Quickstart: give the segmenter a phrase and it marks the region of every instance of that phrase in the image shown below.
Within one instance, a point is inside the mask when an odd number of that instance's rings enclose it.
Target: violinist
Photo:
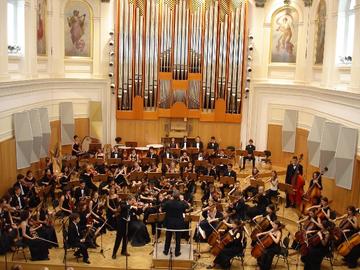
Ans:
[[[184,136],[182,142],[180,144],[180,148],[182,149],[186,149],[186,148],[190,147],[190,144],[187,139],[187,136]]]
[[[81,145],[80,140],[78,135],[74,135],[73,139],[72,148],[72,156],[77,156],[77,157],[81,155],[82,154],[81,149]]]
[[[65,188],[62,195],[61,196],[59,202],[59,207],[60,211],[57,212],[56,215],[62,217],[68,216],[72,214],[75,209],[74,202],[74,200],[71,195],[71,189],[69,188]]]
[[[7,200],[5,198],[1,198],[0,201],[0,254],[4,254],[9,251],[10,251],[12,242],[17,236],[17,227],[15,223],[13,222],[12,217],[10,211],[14,211],[11,206],[7,204]]]
[[[84,238],[81,238],[80,229],[79,227],[80,217],[78,213],[73,213],[70,217],[70,219],[68,229],[68,242],[70,247],[75,247],[79,249],[74,254],[74,256],[79,257],[83,256],[83,262],[89,264],[90,264],[88,253],[88,247],[86,243]]]
[[[292,179],[295,175],[296,174],[303,175],[303,167],[299,162],[299,160],[297,156],[293,156],[293,157],[290,164],[287,167],[285,182],[287,184],[291,185],[292,183]],[[291,202],[289,194],[287,194],[286,197],[286,203],[285,207],[287,208],[291,206],[294,207],[295,207],[294,203],[292,202]]]
[[[61,173],[59,182],[63,190],[68,184],[69,184],[70,180],[71,173],[69,168],[68,166],[64,166]]]
[[[164,159],[173,159],[174,157],[170,150],[171,149],[167,147],[163,150],[165,151],[161,154],[161,159],[163,163],[163,167],[165,165],[164,163]]]
[[[206,242],[211,233],[216,230],[217,227],[219,223],[219,220],[223,218],[223,214],[219,211],[217,210],[217,206],[213,201],[209,201],[209,206],[205,207],[202,212],[202,217],[204,218],[199,224],[199,235],[202,237],[199,239],[195,239]],[[195,233],[196,237],[197,233]]]
[[[203,149],[203,143],[198,135],[195,139],[195,142],[193,143],[193,147],[198,149],[200,151],[204,150]]]
[[[29,169],[26,173],[26,177],[24,179],[23,184],[29,189],[30,189],[37,184],[37,182],[33,175],[32,171],[30,170]]]
[[[309,242],[308,250],[305,255],[302,256],[301,259],[304,264],[304,270],[321,270],[321,264],[323,259],[329,251],[330,237],[330,232],[329,230],[331,226],[330,222],[324,219],[321,224],[321,230],[317,232],[315,236],[308,240]]]
[[[113,149],[111,153],[111,158],[120,158],[121,156],[121,152],[120,152],[118,147],[116,144],[113,148]]]
[[[15,184],[14,183],[13,188],[18,187],[19,187],[21,191],[21,195],[23,196],[27,196],[29,191],[29,188],[24,184],[25,178],[25,176],[21,174],[18,174],[17,176],[17,180]]]
[[[84,200],[90,196],[91,191],[87,188],[84,180],[80,180],[80,182],[79,187],[76,188],[74,196],[77,204],[81,201]]]
[[[48,187],[50,187],[50,195],[53,201],[55,199],[55,195],[54,190],[55,192],[55,187],[56,181],[55,183],[55,178],[50,169],[46,169],[45,172],[45,174],[40,180],[39,186]]]
[[[176,163],[173,161],[171,161],[170,165],[166,165],[167,171],[165,172],[170,173],[177,173],[179,172],[177,168],[176,167]]]
[[[270,270],[272,265],[273,258],[280,250],[280,243],[282,235],[282,230],[281,232],[282,224],[277,220],[273,222],[272,223],[272,229],[268,231],[262,232],[257,234],[257,238],[261,240],[261,236],[266,236],[271,238],[269,242],[272,242],[264,251],[261,256],[257,258],[257,263],[258,267],[255,269],[260,270]]]
[[[243,192],[245,199],[248,199],[252,197],[257,194],[257,188],[251,185],[250,185],[244,189]],[[260,172],[256,167],[252,169],[252,173],[250,177],[250,180],[258,180],[260,176]]]
[[[253,218],[258,215],[264,215],[262,214],[266,213],[266,208],[270,203],[264,191],[264,187],[263,186],[259,186],[258,189],[258,193],[252,198],[253,202],[255,202],[256,205],[251,207],[248,207],[247,212],[247,216],[252,219]]]
[[[210,149],[215,151],[215,152],[219,149],[219,145],[216,141],[215,137],[213,136],[211,136],[210,140],[207,145],[207,149]]]
[[[130,201],[129,202],[130,207],[129,212],[129,229],[128,227],[129,233],[129,238],[131,241],[131,245],[137,247],[143,246],[149,243],[150,241],[150,237],[146,226],[143,221],[140,217],[144,212],[144,208],[146,207],[143,202],[140,202],[136,201],[135,197],[131,197]]]
[[[30,217],[28,211],[22,211],[20,215],[21,222],[19,226],[19,235],[23,242],[28,245],[30,250],[31,256],[31,260],[35,261],[40,260],[49,260],[49,256],[48,245],[46,242],[39,239],[38,238],[36,234],[36,230],[42,227],[40,225],[35,228],[31,228],[28,222]]]
[[[234,184],[236,181],[237,177],[236,173],[233,169],[233,165],[230,163],[228,163],[226,169],[222,172],[219,173],[224,176],[231,177],[234,179]],[[233,188],[233,185],[225,184],[220,183],[220,189],[223,197],[225,197],[225,189]]]
[[[236,256],[242,253],[246,246],[246,239],[242,229],[242,224],[240,221],[236,220],[232,223],[228,224],[231,229],[233,235],[232,239],[220,252],[216,257],[213,262],[213,264],[207,267],[207,269],[211,269],[216,267],[218,266],[222,269],[230,269],[231,265],[231,260]]]
[[[156,165],[157,163],[158,165],[159,159],[159,158],[155,151],[153,147],[151,147],[150,146],[149,151],[146,156],[148,158],[154,159]]]
[[[129,161],[138,162],[140,161],[139,155],[136,153],[136,149],[132,149],[130,154],[128,158]]]
[[[83,172],[80,176],[80,180],[84,181],[85,183],[85,185],[88,190],[95,191],[98,189],[96,185],[94,184],[92,180],[94,176],[98,174],[97,172],[91,165],[87,164],[86,167],[85,172]]]
[[[172,137],[168,146],[170,148],[179,148],[178,143],[177,145],[176,141],[174,137]]]
[[[266,191],[269,201],[271,201],[278,196],[279,192],[278,191],[278,182],[279,184],[277,172],[274,169],[271,173],[271,177],[266,181],[265,182],[265,183],[268,182],[270,183],[270,188]]]

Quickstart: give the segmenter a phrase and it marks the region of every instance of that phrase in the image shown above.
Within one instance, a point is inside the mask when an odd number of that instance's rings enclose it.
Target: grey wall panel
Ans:
[[[49,122],[48,112],[47,108],[40,108],[39,111],[41,127],[42,135],[42,142],[40,152],[40,158],[43,158],[47,156],[49,151],[50,139],[51,133],[50,120]]]
[[[33,148],[33,138],[30,120],[29,112],[20,112],[13,115],[14,126],[16,146],[16,152],[17,168],[19,169],[29,167],[31,163],[31,159]]]
[[[64,102],[59,104],[60,113],[61,129],[61,144],[64,145],[68,145],[72,144],[74,133],[74,121],[73,110],[73,106],[72,102]]]
[[[335,173],[336,169],[335,162],[335,156],[338,139],[341,125],[337,123],[326,121],[324,125],[321,139],[320,148],[320,163],[319,161],[320,168],[328,167],[328,171],[324,175],[330,178],[335,178]]]
[[[309,163],[315,167],[319,167],[320,163],[320,144],[324,126],[326,119],[321,117],[315,116],[312,125],[311,130],[310,130],[307,143],[308,147],[308,155]]]
[[[352,185],[353,176],[354,164],[357,148],[358,134],[358,130],[351,128],[345,127],[341,127],[340,129],[336,151],[335,155],[336,169],[336,174],[335,172],[336,180],[336,185],[344,188],[351,189]]]
[[[288,152],[292,153],[295,151],[296,133],[297,124],[298,116],[298,112],[294,110],[286,110],[285,109],[284,120],[282,127],[282,149],[284,152]]]
[[[42,145],[42,132],[41,127],[40,114],[38,109],[33,109],[29,111],[30,118],[30,122],[33,135],[33,149],[31,159],[31,163],[39,161],[40,157],[40,153]]]

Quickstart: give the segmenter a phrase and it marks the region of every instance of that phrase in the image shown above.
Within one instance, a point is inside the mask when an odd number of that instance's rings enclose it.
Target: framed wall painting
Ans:
[[[293,7],[289,6],[285,6],[273,12],[271,23],[270,57],[270,63],[277,63],[296,64],[296,58],[298,38],[298,27],[299,19],[298,12]]]
[[[46,32],[47,26],[47,0],[37,0],[37,10],[36,8],[37,15],[36,19],[37,37],[37,55],[40,56],[46,56],[47,54],[47,30]]]
[[[90,6],[86,1],[80,0],[71,0],[67,2],[64,11],[64,27],[65,57],[79,57],[92,58],[93,31],[93,15],[92,10]]]

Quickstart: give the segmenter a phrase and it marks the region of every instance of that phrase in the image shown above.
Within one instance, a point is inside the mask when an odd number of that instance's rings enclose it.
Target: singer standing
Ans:
[[[189,206],[186,202],[180,199],[180,194],[178,190],[174,190],[173,195],[173,199],[165,202],[162,208],[162,211],[165,212],[165,217],[164,224],[167,230],[178,230],[185,229],[184,213]],[[175,232],[175,238],[176,242],[175,251],[175,256],[177,257],[181,255],[181,247],[180,243],[181,239],[182,231],[177,231],[179,232]],[[164,251],[163,250],[164,255],[168,255],[170,247],[173,231],[166,231],[166,238],[165,242]]]
[[[116,254],[121,243],[122,241],[122,244],[121,255],[125,256],[129,256],[131,255],[127,252],[128,236],[128,228],[130,219],[129,214],[130,206],[129,202],[132,200],[132,196],[128,196],[127,201],[120,202],[120,205],[117,213],[115,213],[116,217],[116,238],[113,251],[112,258],[112,259],[116,259]]]

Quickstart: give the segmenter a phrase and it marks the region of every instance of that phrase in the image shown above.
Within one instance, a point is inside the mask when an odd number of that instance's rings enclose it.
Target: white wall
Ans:
[[[65,101],[71,101],[74,105],[74,114],[75,118],[89,117],[89,101],[101,101],[103,110],[103,143],[112,142],[115,135],[115,121],[110,121],[115,118],[115,96],[111,94],[109,86],[108,71],[109,47],[108,48],[109,31],[114,29],[114,20],[115,0],[111,0],[109,4],[96,0],[86,0],[93,10],[93,55],[92,59],[70,58],[64,59],[64,8],[67,1],[63,0],[48,0],[46,28],[47,38],[47,56],[37,56],[36,47],[36,0],[24,0],[25,12],[25,41],[24,56],[8,56],[7,51],[6,0],[2,0],[0,4],[0,16],[1,20],[0,29],[0,134],[0,141],[11,138],[13,133],[12,113],[33,108],[47,107],[51,121],[59,119],[59,112],[58,103]]]
[[[269,63],[270,49],[270,31],[271,17],[274,11],[284,4],[282,0],[268,0],[263,8],[255,8],[254,1],[250,1],[250,19],[249,26],[251,32],[254,36],[253,71],[249,97],[243,101],[242,142],[243,146],[249,138],[254,138],[259,149],[267,149],[267,127],[269,123],[282,124],[284,109],[294,109],[299,111],[298,127],[310,129],[314,115],[318,115],[328,119],[360,130],[360,68],[360,54],[354,50],[352,66],[337,66],[335,57],[336,47],[336,38],[338,11],[338,0],[326,0],[327,10],[324,62],[322,66],[314,66],[314,42],[316,14],[319,0],[314,0],[311,7],[305,7],[302,0],[292,0],[290,5],[296,8],[300,16],[297,59],[296,65],[276,64]],[[356,9],[356,21],[359,26],[355,31],[359,37],[360,25],[360,1],[358,1]],[[359,48],[360,38],[355,39],[354,48]],[[358,150],[360,154],[360,143]]]

